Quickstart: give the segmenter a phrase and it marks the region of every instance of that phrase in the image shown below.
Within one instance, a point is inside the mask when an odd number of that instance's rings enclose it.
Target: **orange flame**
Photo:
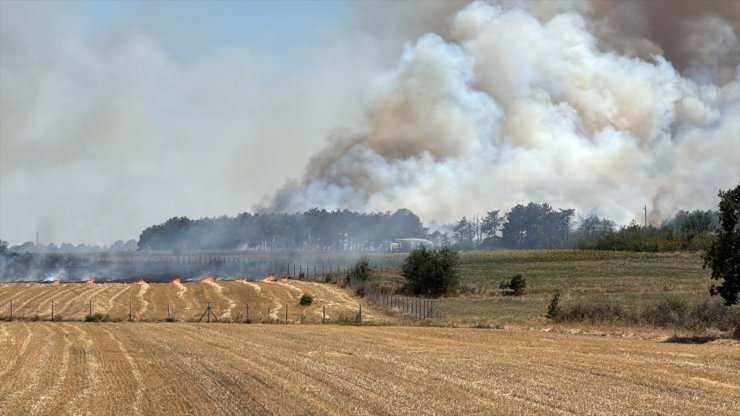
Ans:
[[[182,280],[180,278],[176,278],[172,280],[171,283],[176,284],[181,284],[182,282]]]
[[[53,283],[53,285],[60,285],[60,280],[54,280]]]
[[[201,280],[201,282],[216,282],[217,280],[217,278],[212,276],[211,277],[207,277]]]
[[[285,277],[281,279],[280,278],[280,282],[287,282],[289,279],[289,277]]]
[[[275,282],[275,277],[271,275],[268,275],[267,277],[262,280],[262,282]]]
[[[94,277],[90,277],[89,279],[88,277],[87,284],[95,284],[96,281]]]
[[[239,278],[241,279],[237,279],[234,281],[246,283],[247,281],[247,279],[245,278]]]
[[[143,278],[141,279],[140,280],[135,283],[137,284],[142,284],[140,285],[146,284],[145,280]]]

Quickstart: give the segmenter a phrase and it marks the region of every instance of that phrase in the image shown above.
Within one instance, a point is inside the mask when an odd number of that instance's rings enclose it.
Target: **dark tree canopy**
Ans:
[[[174,217],[161,224],[149,227],[141,233],[138,244],[139,249],[148,250],[186,251],[191,250],[234,250],[250,248],[363,249],[377,248],[385,242],[399,238],[425,237],[427,232],[418,216],[406,209],[400,209],[393,213],[359,213],[346,210],[327,211],[314,208],[302,213],[272,213],[260,214],[242,213],[235,217],[206,218],[191,220],[186,217]]]
[[[713,284],[709,292],[713,295],[720,295],[728,306],[738,303],[738,294],[740,290],[740,184],[733,189],[719,192],[720,201],[719,205],[720,217],[720,227],[717,232],[716,238],[711,245],[704,258],[704,266],[712,269],[712,279],[724,281],[719,286]]]
[[[574,214],[574,209],[563,209],[556,211],[548,204],[540,204],[532,202],[525,206],[520,204],[515,206],[506,215],[506,221],[503,225],[502,234],[502,240],[505,247],[514,248],[551,248],[563,246],[567,241],[571,226],[571,221]]]
[[[458,269],[459,258],[458,253],[453,251],[446,247],[439,250],[430,250],[422,246],[409,254],[402,267],[402,274],[406,280],[406,290],[417,295],[421,294],[438,296],[451,293],[458,287]]]

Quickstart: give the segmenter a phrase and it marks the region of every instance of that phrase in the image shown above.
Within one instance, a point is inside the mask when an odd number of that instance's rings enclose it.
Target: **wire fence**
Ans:
[[[33,305],[28,305],[23,302],[9,301],[0,312],[0,321],[23,321],[78,322],[82,321],[103,322],[182,322],[227,323],[310,324],[358,324],[367,323],[362,305],[350,306],[346,305],[342,306],[328,304],[304,306],[284,303],[273,303],[269,304],[246,302],[229,307],[205,300],[203,304],[197,304],[188,309],[182,308],[178,309],[170,302],[153,309],[150,306],[144,315],[141,306],[132,301],[115,303],[109,308],[102,308],[91,301],[69,303],[50,301],[42,301]]]
[[[415,297],[403,296],[387,292],[375,284],[357,279],[350,279],[349,284],[355,290],[366,298],[383,307],[394,309],[403,314],[422,321],[433,317],[435,312],[434,305],[432,300]]]

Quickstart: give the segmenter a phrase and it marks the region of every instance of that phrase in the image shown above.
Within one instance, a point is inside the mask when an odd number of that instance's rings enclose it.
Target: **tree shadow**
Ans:
[[[715,336],[680,336],[674,335],[663,342],[667,343],[688,344],[704,344],[720,339]]]

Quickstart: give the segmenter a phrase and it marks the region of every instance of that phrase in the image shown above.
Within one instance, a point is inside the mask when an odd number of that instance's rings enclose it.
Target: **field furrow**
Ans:
[[[23,409],[30,410],[37,401],[48,389],[48,385],[44,383],[51,378],[49,374],[58,374],[59,368],[63,365],[59,352],[64,341],[63,337],[58,336],[59,329],[51,326],[32,322],[29,326],[34,335],[26,351],[9,371],[5,380],[0,387],[0,408],[2,412],[11,411],[3,414],[21,414]]]
[[[261,325],[168,323],[38,323],[14,322],[0,324],[0,353],[13,359],[0,370],[10,383],[0,384],[0,414],[129,414],[154,415],[177,414],[208,415],[255,414],[359,415],[542,414],[707,414],[732,415],[740,404],[740,345],[735,340],[699,345],[574,334],[519,331],[398,327],[363,327],[324,325]],[[240,287],[256,293],[253,287],[240,283]]]
[[[136,311],[135,316],[136,320],[141,320],[147,312],[150,303],[146,300],[145,295],[150,288],[150,284],[146,283],[141,283],[139,292],[136,295],[139,301],[139,306]]]
[[[51,407],[51,414],[92,415],[93,403],[91,399],[91,394],[94,389],[99,386],[101,381],[99,360],[88,332],[84,325],[66,325],[76,335],[70,348],[71,360],[69,382],[65,384],[66,392],[59,395],[66,400],[58,400],[57,407]]]
[[[61,336],[64,343],[59,349],[55,349],[54,354],[57,356],[50,362],[55,363],[59,362],[57,373],[52,373],[45,378],[50,384],[46,384],[43,388],[38,388],[34,390],[39,393],[36,401],[27,409],[29,415],[55,415],[60,413],[54,409],[58,398],[63,387],[69,387],[74,382],[68,382],[67,378],[68,374],[72,372],[70,365],[70,360],[72,341],[69,329],[65,326],[60,325],[57,329],[62,331],[60,336],[59,332],[54,333],[56,338]],[[61,358],[57,357],[61,354]]]
[[[226,305],[222,313],[217,317],[221,320],[231,320],[231,311],[236,307],[236,303],[233,299],[229,297],[224,294],[224,289],[222,285],[213,280],[206,280],[205,283],[211,286],[214,291],[216,296],[219,300],[219,304]]]

